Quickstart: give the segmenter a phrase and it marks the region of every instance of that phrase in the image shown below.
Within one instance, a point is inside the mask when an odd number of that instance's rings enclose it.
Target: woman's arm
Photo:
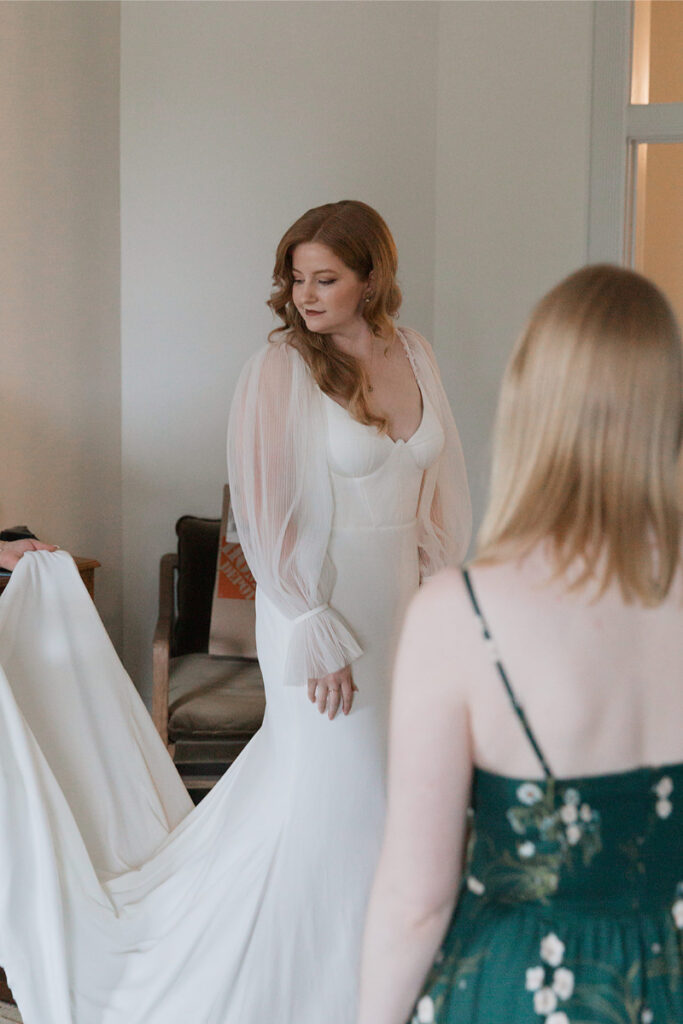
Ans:
[[[415,597],[409,610],[399,648],[392,699],[388,809],[383,848],[372,891],[364,938],[359,1024],[406,1024],[453,912],[460,878],[472,768],[468,710],[463,687],[458,681],[458,642],[454,611],[462,585],[459,575],[449,571],[430,581]]]
[[[319,680],[330,677],[326,690],[340,688],[345,707],[352,696],[350,673],[342,673],[362,651],[344,621],[329,604],[335,574],[327,552],[334,508],[327,459],[321,397],[300,354],[283,342],[268,346],[251,359],[241,374],[232,404],[228,435],[228,467],[234,518],[246,559],[259,587],[294,626],[283,677],[290,683],[306,685],[310,679]]]
[[[444,432],[444,446],[440,456],[424,475],[418,510],[418,537],[421,579],[426,579],[448,565],[460,566],[465,558],[470,541],[472,515],[466,467],[459,435],[432,348],[421,335],[409,329],[401,328],[413,357],[413,363],[420,382],[437,413]]]

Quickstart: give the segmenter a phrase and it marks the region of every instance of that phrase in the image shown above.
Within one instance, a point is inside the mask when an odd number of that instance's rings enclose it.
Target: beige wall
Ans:
[[[225,434],[230,400],[241,364],[264,343],[272,323],[266,306],[276,243],[289,224],[309,207],[343,198],[360,198],[378,207],[391,226],[399,246],[405,322],[432,334],[433,304],[437,5],[426,3],[153,3],[124,5],[122,25],[122,245],[123,493],[126,662],[144,693],[149,693],[150,641],[156,606],[156,572],[160,554],[174,546],[173,522],[184,512],[219,516],[225,475]]]
[[[79,554],[97,558],[104,565],[97,575],[97,603],[112,636],[118,641],[121,629],[121,557],[118,136],[119,96],[119,5],[114,3],[0,3],[0,220],[2,240],[0,247],[0,417],[1,457],[0,524],[27,523],[37,534]]]
[[[417,3],[123,3],[1,4],[0,99],[9,159],[3,161],[1,201],[12,244],[3,248],[2,367],[3,486],[0,522],[26,521],[44,535],[106,563],[97,588],[107,625],[116,636],[119,610],[118,568],[125,570],[125,661],[144,694],[148,696],[158,557],[174,545],[173,522],[184,511],[218,515],[225,472],[225,426],[236,375],[245,358],[262,343],[271,323],[266,307],[274,246],[283,229],[307,206],[354,195],[379,207],[399,241],[405,320],[433,338],[465,443],[478,518],[488,472],[490,426],[500,373],[515,332],[540,292],[585,259],[592,3],[544,1]],[[121,242],[119,251],[118,158],[121,162]]]
[[[435,346],[464,444],[472,490],[475,525],[481,520],[487,490],[490,459],[490,436],[500,379],[512,344],[532,305],[554,282],[586,261],[593,4],[572,2],[489,1],[441,4],[439,25],[436,199]]]
[[[225,422],[236,376],[245,358],[263,342],[271,321],[265,307],[275,243],[286,226],[306,207],[345,196],[359,197],[379,207],[397,236],[406,301],[402,319],[433,338],[464,439],[477,521],[483,509],[489,465],[489,439],[499,379],[515,332],[542,291],[587,258],[588,160],[592,40],[592,3],[489,1],[475,3],[343,3],[125,4],[122,31],[123,486],[126,661],[145,694],[149,691],[150,641],[156,606],[155,572],[159,554],[173,546],[172,523],[184,511],[218,515],[224,471]]]

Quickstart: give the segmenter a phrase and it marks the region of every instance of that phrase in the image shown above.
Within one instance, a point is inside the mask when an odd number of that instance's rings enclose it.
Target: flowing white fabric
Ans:
[[[425,471],[418,513],[418,541],[422,581],[448,565],[460,565],[464,559],[471,537],[472,514],[465,462],[459,435],[431,348],[423,337],[411,329],[401,328],[399,332],[422,390],[436,410],[445,436],[445,442],[439,458]]]
[[[244,554],[259,587],[285,616],[295,622],[284,679],[289,682],[306,682],[308,678],[320,678],[354,661],[362,652],[345,623],[328,602],[335,575],[327,551],[332,521],[333,505],[325,454],[325,430],[321,402],[304,361],[290,345],[280,344],[266,347],[247,363],[240,377],[232,404],[228,432],[228,467],[233,513]]]
[[[291,470],[266,455],[254,479],[272,486],[281,471],[289,482],[288,498],[300,519],[266,519],[279,548],[271,563],[287,567],[282,585],[257,585],[257,645],[268,703],[262,728],[200,806],[192,808],[177,773],[113,650],[72,561],[65,553],[33,552],[23,556],[0,602],[0,957],[26,1024],[329,1024],[354,1024],[361,935],[368,892],[379,850],[384,819],[386,750],[391,668],[404,611],[420,580],[419,543],[447,546],[441,468],[450,431],[419,355],[415,356],[424,407],[419,427],[407,442],[396,442],[361,423],[299,375],[302,364],[276,348],[277,367],[288,366],[304,393],[283,403],[315,411],[316,441],[304,449],[330,487],[324,516],[306,502],[307,464]],[[314,660],[357,653],[352,668],[358,690],[351,713],[329,722],[288,679],[292,648],[304,636]],[[296,525],[297,547],[313,536],[314,558],[293,551],[284,535]],[[419,515],[427,500],[442,516],[426,526]],[[264,492],[251,508],[275,507]]]
[[[361,653],[358,643],[328,599],[335,579],[328,551],[333,512],[332,490],[328,471],[322,395],[300,353],[283,341],[265,346],[246,364],[237,384],[228,431],[228,466],[234,515],[245,556],[257,583],[283,614],[297,624],[287,656],[286,684],[304,683],[310,678],[319,678],[352,663]],[[460,564],[466,552],[471,532],[471,509],[465,464],[458,432],[430,347],[418,333],[402,327],[398,332],[423,393],[437,413],[446,439],[440,456],[424,475],[418,510],[418,541],[422,580],[449,564]]]

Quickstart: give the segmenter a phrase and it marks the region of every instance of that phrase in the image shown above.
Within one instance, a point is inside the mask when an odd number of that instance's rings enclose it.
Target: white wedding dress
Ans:
[[[283,676],[291,668],[292,637],[319,612],[290,617],[260,587],[257,591],[257,645],[268,696],[263,727],[204,801],[193,808],[137,694],[119,662],[68,554],[31,552],[22,558],[0,603],[0,960],[27,1024],[354,1024],[361,928],[383,826],[387,719],[391,665],[403,613],[419,582],[418,509],[427,469],[441,456],[445,435],[442,418],[423,386],[423,417],[411,439],[396,442],[353,420],[343,408],[320,393],[333,510],[327,553],[332,571],[328,605],[362,652],[352,664],[358,690],[351,713],[331,722],[308,701],[305,689]]]

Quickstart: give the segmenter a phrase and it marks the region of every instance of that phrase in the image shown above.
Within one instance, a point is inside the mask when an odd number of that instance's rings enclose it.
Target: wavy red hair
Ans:
[[[344,200],[308,210],[286,231],[277,248],[273,277],[273,288],[268,305],[284,323],[269,334],[269,341],[284,339],[301,353],[321,390],[344,403],[358,422],[376,426],[383,432],[389,428],[386,419],[371,413],[367,400],[367,383],[362,368],[354,357],[340,351],[328,336],[310,331],[292,301],[292,253],[299,244],[315,242],[326,246],[364,282],[372,275],[372,290],[369,301],[363,306],[363,316],[375,336],[392,345],[396,337],[392,321],[398,314],[402,297],[396,278],[398,260],[395,242],[383,218],[370,205],[354,200]]]

